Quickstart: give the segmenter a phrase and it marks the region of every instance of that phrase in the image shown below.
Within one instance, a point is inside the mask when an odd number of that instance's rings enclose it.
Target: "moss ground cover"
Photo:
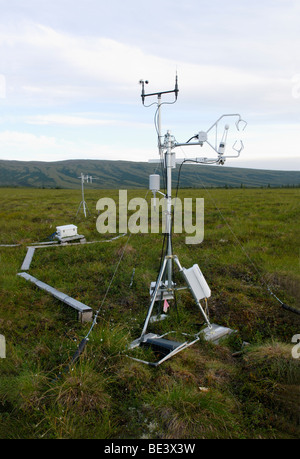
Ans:
[[[0,438],[299,438],[299,360],[292,357],[292,337],[300,332],[299,315],[284,310],[268,293],[266,285],[284,302],[295,308],[300,308],[299,293],[299,189],[246,189],[180,190],[179,197],[203,197],[205,205],[205,233],[203,242],[198,245],[185,245],[185,234],[173,234],[173,248],[185,268],[198,263],[212,291],[209,307],[211,321],[238,330],[236,335],[217,345],[201,341],[158,367],[152,368],[127,358],[125,350],[127,345],[140,334],[149,304],[149,284],[156,279],[160,263],[162,235],[149,233],[124,236],[108,243],[116,234],[98,234],[96,203],[102,196],[118,199],[118,190],[87,190],[85,198],[92,215],[85,219],[82,213],[75,217],[81,198],[80,191],[4,188],[0,192],[0,244],[19,244],[15,247],[0,247],[1,279],[0,300],[0,333],[6,338],[6,359],[0,359]],[[67,372],[63,372],[81,340],[89,330],[89,324],[80,324],[74,311],[17,276],[25,256],[28,244],[46,241],[57,226],[71,223],[78,225],[78,233],[97,243],[39,249],[35,252],[29,271],[32,275],[99,311],[98,323],[79,362]],[[197,332],[203,323],[189,293],[183,291],[178,293],[176,305],[172,302],[167,320],[151,325],[153,331]],[[145,191],[130,190],[127,197],[145,197]],[[146,358],[152,357],[146,348],[139,353]],[[175,272],[176,281],[180,283],[180,275]],[[250,345],[241,347],[245,340]]]

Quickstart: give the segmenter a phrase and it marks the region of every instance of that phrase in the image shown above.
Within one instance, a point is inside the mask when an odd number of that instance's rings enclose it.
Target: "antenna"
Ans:
[[[78,214],[81,207],[82,205],[85,218],[86,218],[87,214],[86,210],[87,212],[88,210],[89,215],[91,215],[87,205],[85,201],[84,194],[84,183],[92,183],[95,178],[89,175],[84,175],[82,172],[80,176],[80,177],[77,178],[81,179],[82,198],[77,211],[76,216],[76,218]]]
[[[145,85],[149,81],[139,80],[142,87],[141,99],[145,107],[145,97],[157,96],[157,126],[159,159],[149,161],[161,163],[165,170],[167,184],[165,197],[166,203],[166,210],[165,215],[166,223],[167,249],[156,281],[150,284],[151,300],[144,326],[140,337],[131,343],[130,349],[143,345],[160,352],[165,356],[157,363],[141,361],[150,365],[156,366],[200,339],[200,333],[207,340],[216,342],[222,337],[234,331],[229,328],[211,324],[207,313],[201,305],[200,300],[205,300],[205,304],[212,293],[197,263],[188,269],[182,267],[177,256],[173,254],[172,245],[172,213],[171,209],[172,193],[172,169],[176,168],[176,164],[190,163],[223,165],[227,158],[237,158],[244,147],[241,139],[238,147],[236,139],[231,148],[235,152],[230,155],[225,155],[229,130],[230,126],[226,122],[221,140],[219,139],[218,131],[222,122],[230,117],[235,119],[235,125],[237,132],[244,130],[247,124],[239,114],[223,114],[207,131],[200,131],[194,135],[186,142],[177,142],[168,130],[162,142],[161,129],[161,95],[174,93],[175,99],[172,103],[177,102],[178,92],[178,78],[176,73],[175,86],[173,90],[145,94]],[[207,327],[194,335],[192,341],[181,343],[164,339],[167,334],[160,336],[147,332],[148,327],[155,302],[174,298],[175,291],[179,290],[173,281],[173,262],[177,265],[206,323]],[[183,146],[202,146],[206,143],[214,150],[214,156],[208,157],[185,158],[176,160],[174,149]],[[159,176],[155,174],[150,176],[149,187],[155,197],[159,190]],[[207,138],[215,130],[215,140],[214,144]]]

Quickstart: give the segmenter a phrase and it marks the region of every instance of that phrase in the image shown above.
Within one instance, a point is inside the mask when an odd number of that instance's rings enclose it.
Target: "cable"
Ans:
[[[158,106],[155,112],[154,117],[154,124],[155,128],[158,138],[158,142],[159,148],[161,147],[159,135],[159,132],[157,122],[157,117],[159,110],[159,108],[163,105],[171,105],[175,104],[175,103],[177,99],[176,99],[172,102],[164,102],[160,103],[156,102],[150,105],[152,105],[157,104]]]
[[[145,105],[143,102],[143,106],[146,108],[148,108],[152,106],[157,104],[157,102],[154,102],[148,105]]]
[[[130,233],[128,238],[124,246],[113,274],[102,301],[100,306],[96,312],[94,316],[94,319],[89,331],[85,338],[87,341],[90,334],[94,327],[97,323],[97,319],[100,311],[105,301],[111,286],[118,270],[120,264],[122,260],[127,246],[132,235],[132,233]]]
[[[215,201],[201,180],[201,184],[209,196],[222,218],[241,249],[248,260],[253,267],[257,274],[260,280],[268,291],[270,295],[274,297],[281,305],[285,309],[289,311],[293,312],[300,315],[300,310],[292,307],[284,303],[274,294],[269,286],[263,278],[258,268],[254,262],[250,257],[243,246],[231,227],[223,215],[221,211],[217,205]],[[189,162],[197,162],[199,161],[185,160],[181,164],[179,169],[178,176],[176,192],[176,199],[177,199],[178,192],[181,172],[182,167],[184,163]],[[176,205],[176,200],[174,204]]]
[[[191,137],[186,143],[189,143],[192,139],[197,138],[198,138],[198,135],[195,135]]]
[[[112,276],[101,303],[100,306],[95,313],[93,321],[91,326],[87,334],[81,341],[76,351],[72,357],[71,361],[68,366],[65,370],[64,372],[68,370],[68,368],[78,360],[80,356],[83,352],[89,340],[89,336],[97,323],[97,319],[101,309],[106,299],[117,272],[120,264],[122,260],[127,246],[130,239],[132,235],[132,233],[130,233],[128,238],[124,246]]]
[[[273,297],[280,303],[283,308],[289,311],[293,312],[297,314],[300,314],[300,311],[297,309],[289,306],[281,301],[271,290],[267,285],[267,288],[271,296],[275,296]]]
[[[92,331],[97,323],[97,319],[101,309],[106,299],[119,267],[124,255],[126,248],[131,237],[133,233],[130,233],[128,238],[123,248],[122,252],[108,286],[99,308],[98,308],[96,312],[91,326],[86,336],[81,341],[78,347],[71,360],[71,364],[77,361],[84,350],[87,343],[90,335]],[[147,106],[143,103],[144,107],[150,107],[156,104],[158,105],[154,115],[154,124],[158,137],[158,141],[159,151],[161,150],[161,146],[158,128],[157,123],[157,116],[159,109],[162,105],[171,105],[175,103],[177,99],[177,92],[176,97],[173,102],[165,102],[161,103],[155,102]],[[163,252],[165,243],[166,232],[164,236],[161,255],[160,266],[161,268]],[[165,174],[162,174],[164,182],[164,189],[166,186],[166,179]],[[148,189],[145,198],[145,200],[149,192]],[[158,166],[157,166],[154,173],[156,173]],[[161,162],[161,168],[163,165],[161,160]]]
[[[71,361],[64,371],[65,373],[70,367],[70,365],[74,364],[79,359],[85,348],[89,340],[89,337],[94,328],[97,323],[97,319],[101,309],[106,299],[117,272],[126,250],[126,248],[132,236],[132,233],[130,233],[124,246],[110,281],[103,298],[99,307],[96,311],[94,317],[91,327],[86,335],[81,341],[76,351],[72,357]],[[162,253],[163,255],[163,250],[165,241],[165,237],[164,237],[162,249]],[[146,191],[145,198],[146,199],[150,190]],[[154,172],[155,174],[157,171],[158,165],[157,165]],[[160,264],[162,263],[162,254],[161,259]]]
[[[231,227],[223,215],[221,211],[218,207],[215,201],[212,197],[203,183],[201,182],[202,186],[208,194],[225,223],[228,228],[241,249],[248,260],[256,272],[260,280],[265,287],[268,291],[270,295],[274,297],[281,305],[284,309],[288,310],[297,314],[300,314],[300,310],[298,310],[287,305],[280,300],[272,291],[270,287],[264,279],[258,268],[254,262],[250,257],[243,246]]]

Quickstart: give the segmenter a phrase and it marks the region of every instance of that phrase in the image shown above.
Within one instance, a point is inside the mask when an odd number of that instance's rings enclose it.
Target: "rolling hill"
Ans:
[[[79,177],[81,172],[91,175],[97,179],[88,187],[101,189],[136,188],[147,188],[150,174],[154,173],[157,165],[144,162],[116,161],[104,160],[68,160],[55,162],[0,160],[0,187],[62,188],[73,189],[80,187]],[[200,188],[203,184],[208,187],[265,187],[300,186],[300,171],[279,171],[210,166],[183,165],[180,180],[180,187]],[[174,187],[177,182],[179,166],[173,172]]]

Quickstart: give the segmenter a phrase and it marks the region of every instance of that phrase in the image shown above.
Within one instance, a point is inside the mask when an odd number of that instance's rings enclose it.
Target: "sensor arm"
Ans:
[[[242,131],[246,128],[247,124],[247,122],[246,121],[242,119],[240,114],[224,114],[206,131],[207,133],[213,129],[224,117],[238,117],[238,119],[235,124],[238,131]],[[241,130],[240,127],[240,123],[244,123],[244,126]]]
[[[139,82],[142,86],[142,91],[141,96],[143,105],[144,105],[145,99],[146,97],[157,96],[160,100],[161,96],[161,95],[166,94],[175,93],[175,102],[177,99],[179,90],[178,85],[178,77],[176,73],[175,83],[175,87],[173,90],[163,91],[145,94],[145,84],[147,84],[150,82],[147,80],[140,80]]]
[[[218,154],[218,158],[194,158],[189,160],[192,162],[199,162],[208,164],[211,163],[216,163],[223,164],[227,158],[236,158],[240,156],[240,154],[244,147],[243,143],[240,139],[240,144],[239,148],[236,146],[238,141],[237,139],[232,146],[232,149],[238,153],[234,155],[224,155],[229,127],[227,123],[224,128],[224,132],[221,140],[218,145],[213,146],[208,139],[208,134],[215,126],[216,130],[218,125],[223,118],[228,117],[236,117],[238,118],[235,124],[238,131],[243,131],[247,125],[247,122],[243,120],[239,114],[225,114],[220,117],[207,131],[201,131],[197,134],[193,136],[185,143],[173,142],[173,148],[184,146],[202,146],[205,142]],[[199,141],[191,141],[196,138]],[[179,161],[182,162],[183,160]]]

